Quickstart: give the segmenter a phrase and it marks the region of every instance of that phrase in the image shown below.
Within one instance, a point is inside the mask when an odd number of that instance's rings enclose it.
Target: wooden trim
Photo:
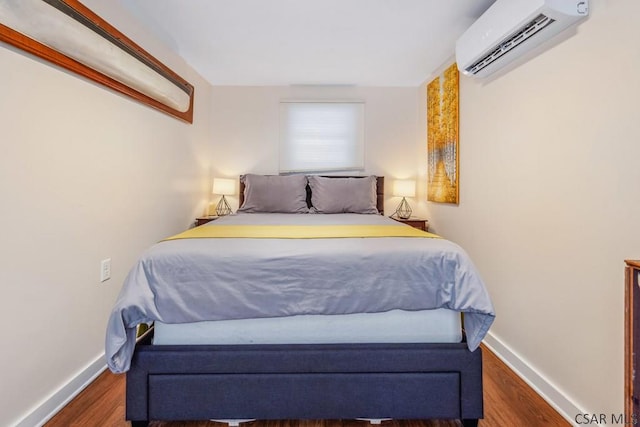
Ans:
[[[638,275],[640,275],[640,261],[636,260],[626,260],[625,273],[625,310],[624,333],[625,338],[624,357],[624,373],[625,377],[624,384],[624,404],[626,420],[631,420],[638,416],[638,405],[637,400],[634,401],[638,392],[635,388],[635,384],[634,372],[637,368],[635,359],[640,349],[638,348],[640,343],[636,342],[634,336],[640,331],[640,319],[635,318],[638,316],[637,309],[640,305],[640,293],[638,287]]]
[[[640,269],[640,260],[625,260],[626,265],[633,268]]]
[[[22,50],[52,63],[130,97],[137,101],[150,106],[188,123],[193,123],[193,111],[194,87],[111,25],[93,12],[77,0],[59,0],[64,4],[116,39],[147,62],[153,64],[153,68],[159,70],[168,79],[173,81],[189,95],[190,99],[189,109],[184,113],[163,104],[139,92],[132,88],[109,77],[51,48],[12,29],[0,23],[0,41],[5,42]]]
[[[631,321],[632,317],[632,304],[630,303],[631,287],[631,282],[630,278],[631,274],[631,268],[627,266],[625,269],[625,315],[624,334],[625,338],[624,357],[624,366],[625,372],[624,391],[625,403],[624,401],[625,413],[627,417],[632,413],[632,402],[631,398],[632,394],[632,388],[631,373],[633,368],[632,363],[631,351],[633,338],[632,333]]]

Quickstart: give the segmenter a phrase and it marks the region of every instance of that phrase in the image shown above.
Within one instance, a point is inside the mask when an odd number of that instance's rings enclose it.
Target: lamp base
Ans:
[[[230,207],[226,200],[225,196],[223,195],[218,204],[216,208],[216,214],[219,216],[225,216],[231,214],[232,212]]]
[[[397,208],[395,213],[399,218],[404,219],[408,219],[411,217],[412,211],[405,197],[404,196],[401,202]]]

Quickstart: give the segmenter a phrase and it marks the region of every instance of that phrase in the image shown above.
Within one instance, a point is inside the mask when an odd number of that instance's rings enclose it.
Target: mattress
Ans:
[[[302,315],[287,317],[210,321],[174,324],[155,321],[154,345],[241,344],[301,344],[360,343],[451,343],[460,342],[462,338],[460,313],[446,309],[434,309],[414,311],[398,310],[376,313],[362,313],[342,315]]]

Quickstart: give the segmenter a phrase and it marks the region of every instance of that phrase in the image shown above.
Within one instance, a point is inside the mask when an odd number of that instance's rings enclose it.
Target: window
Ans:
[[[307,172],[364,170],[364,102],[280,102],[280,172]]]

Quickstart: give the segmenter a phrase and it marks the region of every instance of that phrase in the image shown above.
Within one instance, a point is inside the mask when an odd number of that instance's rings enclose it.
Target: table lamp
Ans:
[[[232,213],[231,209],[225,197],[227,195],[235,195],[235,180],[231,179],[218,178],[214,178],[212,192],[213,194],[222,195],[222,197],[218,203],[216,207],[216,214],[219,216],[224,216]]]
[[[398,217],[402,219],[407,219],[411,217],[412,211],[407,201],[406,202],[406,197],[415,197],[416,186],[416,182],[413,180],[395,180],[393,184],[393,195],[398,197],[402,197],[402,200],[395,212]]]

